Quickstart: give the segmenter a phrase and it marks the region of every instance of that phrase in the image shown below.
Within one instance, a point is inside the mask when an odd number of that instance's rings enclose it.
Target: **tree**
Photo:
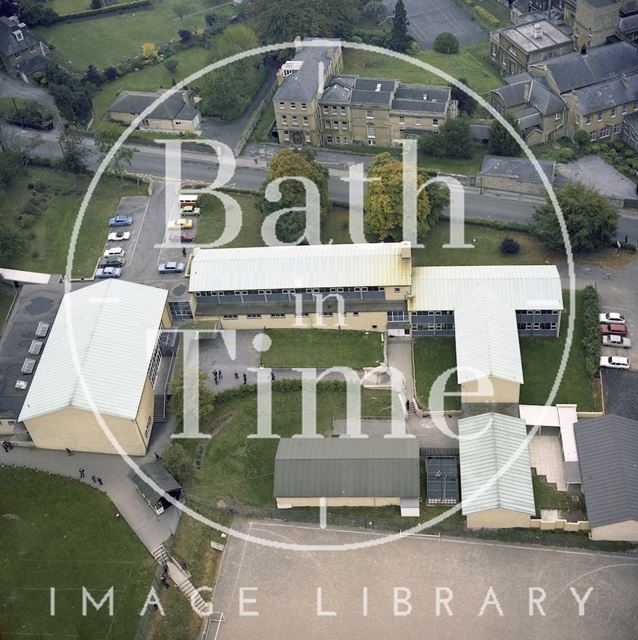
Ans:
[[[85,73],[85,80],[96,86],[101,86],[104,82],[104,77],[100,71],[96,69],[95,65],[89,65]]]
[[[205,15],[205,22],[208,27],[211,27],[216,24],[217,20],[217,18],[215,14],[214,13],[210,13]]]
[[[289,149],[283,149],[270,162],[267,182],[286,177],[299,176],[312,180],[319,190],[321,213],[326,213],[329,205],[328,192],[328,170],[316,162],[312,153],[306,150],[300,151]],[[278,202],[272,203],[261,196],[260,207],[263,214],[267,215],[280,209],[305,206],[306,194],[304,186],[298,180],[285,180],[280,186],[282,197]],[[297,242],[303,234],[305,227],[305,214],[301,212],[292,212],[284,215],[279,218],[276,228],[277,237],[284,242]]]
[[[5,225],[0,225],[0,264],[6,264],[10,260],[25,250],[26,246],[26,242],[23,234],[18,229]]]
[[[386,152],[376,156],[372,163],[369,173],[369,178],[381,178],[369,184],[364,206],[364,221],[366,231],[377,236],[382,241],[391,239],[397,241],[402,239],[403,211],[403,163]],[[437,219],[446,200],[441,191],[432,186],[421,191],[417,200],[417,235],[422,237]],[[422,172],[418,172],[417,177],[418,187],[428,179]]]
[[[22,21],[31,27],[42,25],[43,26],[50,26],[58,18],[58,14],[53,9],[44,6],[35,0],[20,0],[18,7],[18,15]]]
[[[556,195],[564,217],[573,253],[590,252],[610,245],[615,236],[619,218],[619,214],[609,201],[594,188],[578,182],[571,182],[563,189],[556,191]],[[556,213],[548,197],[546,203],[536,209],[534,216],[534,231],[546,248],[552,251],[563,250],[564,244]]]
[[[84,173],[87,169],[85,162],[88,153],[87,148],[83,146],[81,137],[75,129],[69,128],[66,133],[60,135],[60,142],[63,151],[63,155],[61,165],[64,170],[73,173]]]
[[[181,42],[183,43],[187,43],[191,41],[193,35],[191,31],[186,29],[180,29],[178,32],[179,37]]]
[[[163,455],[163,460],[166,470],[181,484],[183,484],[191,479],[194,474],[194,469],[193,458],[187,451],[182,444],[173,440]]]
[[[64,118],[72,122],[84,123],[90,118],[92,111],[92,103],[90,94],[84,83],[75,78],[54,62],[50,61],[46,63],[45,72],[46,82],[49,91],[54,98],[59,111]]]
[[[174,76],[176,72],[178,65],[178,60],[174,58],[168,58],[164,61],[164,65],[166,69],[170,74]]]
[[[445,54],[457,54],[459,50],[459,43],[456,37],[452,33],[444,32],[435,37],[433,44],[433,49],[437,52]]]
[[[363,12],[365,16],[372,20],[381,21],[385,16],[385,9],[381,0],[371,0],[364,5]]]
[[[451,99],[457,101],[459,113],[463,113],[470,117],[472,116],[476,108],[476,101],[463,90],[452,84],[451,89]],[[465,78],[459,78],[459,82],[469,87],[469,84]]]
[[[582,129],[577,129],[573,136],[573,140],[579,152],[585,152],[591,145],[591,139],[589,134],[586,130]]]
[[[439,131],[439,135],[423,135],[419,140],[419,144],[421,152],[426,155],[447,157],[448,158],[470,158],[473,156],[474,148],[473,140],[468,120],[465,118],[457,118],[455,119],[447,119]]]
[[[396,4],[395,9],[389,43],[390,48],[396,51],[402,52],[406,52],[410,43],[410,39],[407,32],[407,28],[409,23],[407,17],[407,13],[404,5],[403,0],[398,0]]]
[[[102,161],[108,152],[119,138],[122,132],[122,128],[115,124],[103,124],[97,130],[95,136],[95,144],[97,151],[101,154],[100,161]],[[121,177],[125,172],[125,167],[130,167],[136,149],[122,146],[117,151],[109,166],[109,171],[114,175]]]
[[[181,372],[174,377],[171,386],[171,395],[169,404],[171,412],[175,417],[179,425],[183,424],[184,410],[184,382],[183,373]],[[200,372],[199,377],[199,416],[200,424],[204,423],[211,417],[214,407],[214,395],[205,384],[209,376],[204,372]]]
[[[252,7],[257,31],[263,41],[268,43],[293,41],[296,36],[334,37],[347,39],[351,37],[354,25],[359,16],[357,5],[357,0],[288,0],[284,2],[274,2],[270,0],[255,0]]]
[[[150,42],[145,42],[142,47],[142,53],[144,58],[150,61],[155,61],[158,57],[158,52],[157,48],[155,44]]]
[[[521,149],[518,143],[503,126],[499,121],[493,119],[489,133],[489,142],[488,149],[490,154],[505,156],[519,156],[521,153]],[[522,136],[517,120],[513,114],[506,112],[502,114],[505,119],[514,129],[518,134]]]
[[[520,244],[515,240],[511,238],[505,237],[502,241],[500,245],[500,250],[502,254],[509,255],[513,255],[518,253],[520,249]]]
[[[95,10],[97,10],[101,8],[102,4],[102,0],[91,0],[90,5],[90,9]]]
[[[5,145],[3,142],[3,150],[0,154],[0,189],[5,190],[12,185],[21,172],[21,161],[20,154],[13,149],[4,149]],[[1,227],[6,225],[0,225]]]
[[[109,66],[104,70],[104,74],[106,78],[110,81],[111,81],[115,80],[118,76],[119,75],[117,70],[114,66]]]

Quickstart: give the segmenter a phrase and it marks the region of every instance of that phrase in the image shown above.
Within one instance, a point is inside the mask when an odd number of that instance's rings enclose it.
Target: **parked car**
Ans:
[[[106,257],[102,257],[98,266],[102,268],[104,267],[111,266],[122,267],[125,263],[125,259],[120,256],[110,256]]]
[[[183,230],[180,232],[170,233],[169,240],[173,242],[193,242],[196,238],[196,232],[193,230]]]
[[[132,217],[122,215],[118,215],[109,219],[109,226],[112,227],[130,226],[133,221]]]
[[[621,314],[614,312],[604,313],[599,315],[599,323],[606,323],[625,324],[625,318]]]
[[[191,229],[193,226],[193,221],[182,218],[170,221],[168,224],[168,229]]]
[[[158,265],[158,269],[159,273],[179,273],[184,271],[184,264],[175,262],[168,262],[166,263],[162,263]]]
[[[603,346],[622,348],[631,348],[631,341],[629,338],[618,335],[612,335],[603,335],[602,342]]]
[[[108,266],[109,267],[98,268],[95,275],[96,279],[116,278],[120,277],[121,273],[121,268]]]
[[[125,255],[125,251],[120,247],[114,247],[106,250],[103,255],[105,258],[113,256],[118,256],[122,257]]]
[[[626,325],[622,324],[617,324],[599,324],[600,328],[603,335],[608,335],[613,334],[623,336],[627,335],[627,330]]]
[[[130,239],[130,232],[119,231],[117,232],[112,232],[108,234],[107,241],[126,241]]]
[[[600,358],[600,367],[606,368],[621,369],[629,369],[630,365],[629,359],[625,357],[615,356],[605,356]]]
[[[186,215],[199,216],[201,212],[201,208],[190,205],[186,205],[181,207],[181,211],[182,215]]]

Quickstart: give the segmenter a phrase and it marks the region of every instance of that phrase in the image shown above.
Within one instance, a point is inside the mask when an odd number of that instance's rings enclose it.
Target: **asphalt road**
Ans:
[[[465,196],[466,216],[526,223],[530,221],[538,201],[514,194],[510,197],[480,194],[476,189],[467,189]],[[353,154],[344,154],[328,151],[320,151],[317,156],[318,160],[330,168],[329,195],[333,201],[348,202],[348,184],[341,179],[346,175],[346,167],[350,164],[363,162],[367,167],[372,159]],[[258,192],[266,179],[268,157],[250,156],[245,155],[238,158],[235,172],[228,185],[233,188]],[[211,182],[217,175],[218,164],[216,156],[211,153],[183,151],[182,179]],[[163,148],[137,145],[129,172],[163,179],[165,173],[165,153]],[[56,134],[41,134],[39,144],[33,148],[32,152],[42,157],[61,158],[61,148]],[[630,242],[638,243],[638,215],[622,212],[616,237],[623,240],[626,235]],[[97,166],[97,158],[92,142],[87,141],[86,145],[90,152],[87,162],[94,170]],[[21,140],[30,142],[33,138],[33,133],[14,129],[14,135]]]

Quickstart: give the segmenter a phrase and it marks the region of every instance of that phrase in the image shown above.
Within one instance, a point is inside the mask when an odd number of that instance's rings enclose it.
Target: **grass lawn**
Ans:
[[[456,366],[455,339],[451,337],[440,337],[430,338],[422,337],[414,339],[413,351],[416,391],[420,407],[424,409],[428,407],[428,399],[432,385],[438,376],[447,370]],[[449,410],[456,410],[461,408],[461,396],[446,396],[444,400],[444,409]],[[445,388],[447,392],[460,393],[460,386],[456,382],[456,371],[448,378]]]
[[[317,329],[300,331],[292,329],[290,330],[268,330],[267,334],[272,340],[272,347],[261,355],[261,364],[267,367],[278,368],[307,367],[327,368],[337,366],[345,366],[357,369],[376,365],[383,361],[383,345],[380,334],[373,332],[367,333],[359,331]]]
[[[443,248],[443,245],[450,242],[450,223],[448,219],[443,219],[430,229],[423,243],[425,247],[421,249],[414,249],[412,253],[413,262],[414,266],[454,266],[493,265],[544,264],[548,261],[554,263],[553,257],[541,245],[536,238],[526,233],[508,230],[501,230],[490,227],[465,223],[465,242],[474,244],[475,248],[461,249]],[[500,243],[505,237],[514,238],[520,245],[519,253],[514,255],[505,255],[500,252]]]
[[[130,73],[113,81],[108,83],[95,93],[93,97],[93,107],[94,117],[93,128],[97,127],[104,120],[108,108],[122,90],[154,91],[162,87],[167,88],[171,87],[173,75],[168,72],[164,65],[160,63],[155,65],[143,67],[140,71]],[[175,53],[171,58],[178,62],[175,77],[177,82],[205,66],[209,62],[210,51],[202,47],[194,47]]]
[[[524,383],[521,387],[520,402],[524,404],[544,404],[552,387],[566,341],[569,309],[569,291],[563,291],[563,300],[565,307],[561,320],[560,338],[522,337],[520,343],[523,367]],[[601,406],[600,385],[598,380],[592,382],[585,372],[584,354],[581,346],[583,337],[582,292],[576,291],[576,313],[572,346],[564,376],[553,404],[562,403],[577,403],[579,411],[599,411]]]
[[[3,195],[5,210],[4,224],[14,226],[21,207],[30,199],[28,185],[41,183],[46,186],[47,203],[43,206],[41,217],[30,228],[20,231],[27,239],[27,251],[11,259],[4,267],[52,273],[65,273],[71,231],[84,194],[89,182],[89,176],[70,174],[46,168],[29,167]],[[107,177],[101,180],[87,210],[80,232],[74,263],[74,276],[86,277],[91,275],[104,244],[108,230],[107,219],[114,214],[120,198],[125,195],[139,195],[146,192],[146,185],[137,186],[130,181]]]
[[[418,53],[417,58],[457,78],[465,78],[473,90],[486,97],[492,89],[502,86],[503,82],[489,62],[489,41],[461,47],[458,54],[441,54],[431,50]],[[403,82],[438,85],[448,85],[446,81],[437,75],[405,62],[399,61],[386,55],[345,48],[343,53],[344,73],[365,76],[384,78],[396,78]]]
[[[213,431],[213,437],[208,443],[201,468],[192,482],[185,485],[188,495],[197,498],[212,501],[223,500],[225,506],[237,504],[274,509],[275,505],[272,495],[274,459],[277,447],[277,440],[247,439],[248,434],[256,433],[257,401],[256,393],[243,398],[216,406],[211,424],[202,426],[202,432]],[[301,432],[301,391],[273,391],[273,433],[288,437]],[[317,432],[326,435],[331,432],[333,418],[346,418],[346,392],[320,389],[317,393]],[[362,393],[362,416],[376,417],[389,416],[391,403],[389,392],[364,389]]]
[[[539,476],[532,469],[532,477],[534,497],[537,510],[544,509],[558,509],[563,511],[578,510],[584,510],[584,505],[581,500],[577,501],[573,501],[568,493],[558,491],[551,485],[545,482],[544,478]]]
[[[40,27],[36,29],[38,35],[61,52],[64,59],[68,60],[78,70],[85,70],[88,65],[92,64],[101,69],[141,54],[143,43],[150,42],[158,46],[178,37],[178,31],[184,29],[192,31],[205,26],[205,14],[213,11],[219,15],[227,15],[236,13],[232,5],[217,8],[211,7],[209,0],[154,0],[152,5],[122,14],[109,14],[91,19],[58,23],[49,27]],[[174,12],[174,7],[180,7],[186,12],[182,20]],[[83,5],[82,9],[88,8],[88,0]]]
[[[484,156],[488,148],[475,144],[472,157],[467,159],[455,159],[439,157],[429,157],[419,153],[418,166],[425,171],[467,175],[476,175],[479,173]]]
[[[103,494],[77,481],[30,470],[0,467],[0,483],[2,490],[0,497],[0,560],[2,568],[0,575],[0,636],[32,638],[51,637],[90,638],[97,640],[112,638],[133,638],[139,621],[139,614],[150,586],[155,567],[154,561],[121,517],[116,517],[116,509]],[[107,606],[96,612],[89,605],[87,617],[82,617],[82,589],[84,585],[98,602],[110,587],[114,586],[114,616],[110,619]],[[49,590],[52,586],[56,588],[56,617],[49,616]]]

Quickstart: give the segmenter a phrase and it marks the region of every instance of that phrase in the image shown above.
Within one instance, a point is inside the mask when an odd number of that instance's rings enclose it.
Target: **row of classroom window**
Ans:
[[[330,293],[353,292],[380,291],[384,290],[384,287],[370,286],[365,287],[360,287],[310,288],[279,289],[222,291],[202,291],[196,292],[196,297],[217,296],[230,296],[255,295],[288,294],[311,293]],[[393,290],[398,293],[401,289],[397,287]]]
[[[454,323],[412,323],[412,330],[416,332],[425,331],[454,331],[455,327]],[[557,323],[551,323],[544,322],[540,323],[518,323],[517,327],[519,331],[556,331],[557,327]]]
[[[248,319],[260,319],[265,315],[273,319],[285,318],[288,314],[283,313],[259,314],[261,313],[249,313],[244,316]],[[240,316],[237,314],[222,314],[222,319],[229,320],[237,320]],[[332,312],[321,312],[313,314],[322,317],[332,317],[336,314]],[[303,312],[300,314],[293,314],[297,317],[308,317],[312,314],[308,312]],[[359,312],[342,313],[343,316],[351,315],[353,317],[359,317]]]
[[[609,137],[611,133],[611,127],[606,126],[598,130],[592,130],[590,133],[590,138],[591,142],[595,142],[598,139],[603,139]],[[621,133],[622,127],[621,123],[616,123],[613,128],[613,134],[618,135]]]
[[[593,119],[595,115],[597,122],[602,122],[606,112],[602,111],[594,114],[585,115],[584,118],[585,124],[589,125],[592,124]],[[617,106],[610,109],[609,115],[612,119],[616,118],[618,110]],[[626,115],[628,112],[628,105],[624,104],[621,108],[622,115]],[[633,112],[638,111],[638,101],[633,103]],[[581,120],[580,115],[577,114],[576,119],[577,124],[580,124]]]

